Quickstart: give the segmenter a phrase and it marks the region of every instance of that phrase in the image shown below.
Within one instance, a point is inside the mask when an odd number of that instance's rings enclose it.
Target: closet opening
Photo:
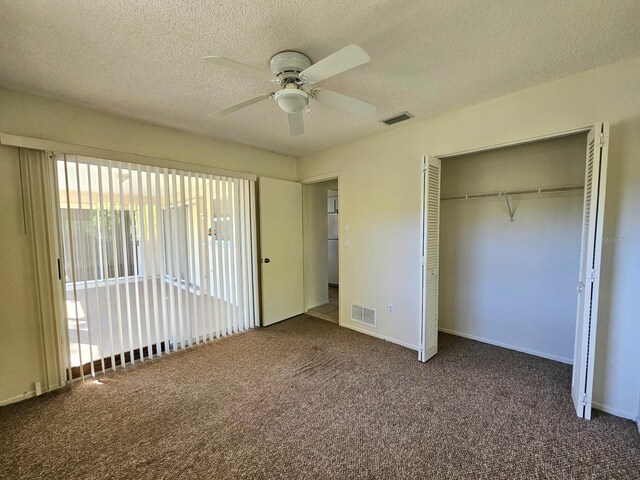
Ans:
[[[524,352],[569,364],[573,363],[576,317],[576,278],[579,271],[584,184],[586,134],[582,133],[564,137],[443,159],[441,175],[440,238],[439,330],[445,332]]]
[[[423,309],[418,360],[427,361],[438,352],[438,331],[573,365],[571,392],[577,415],[588,420],[591,415],[594,364],[608,148],[608,124],[599,123],[590,128],[495,148],[423,159],[423,206],[422,293]]]

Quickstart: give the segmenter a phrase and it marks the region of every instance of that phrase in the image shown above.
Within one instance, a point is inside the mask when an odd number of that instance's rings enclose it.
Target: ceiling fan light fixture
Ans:
[[[309,97],[308,93],[300,89],[292,88],[285,88],[275,93],[274,98],[279,107],[284,111],[288,113],[297,113],[302,112],[309,102]]]

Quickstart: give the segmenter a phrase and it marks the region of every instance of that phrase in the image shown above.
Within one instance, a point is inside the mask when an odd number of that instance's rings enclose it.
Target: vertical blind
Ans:
[[[259,321],[257,294],[255,181],[55,153],[61,233],[63,248],[62,270],[66,284],[67,362],[70,377],[82,376],[129,364],[257,326]]]

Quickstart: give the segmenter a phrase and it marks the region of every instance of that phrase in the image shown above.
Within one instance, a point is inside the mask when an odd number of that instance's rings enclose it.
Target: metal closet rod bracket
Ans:
[[[504,195],[504,199],[505,198],[508,210],[510,219],[510,222],[514,222],[514,213],[515,213],[512,209],[509,199],[510,198],[506,195]]]

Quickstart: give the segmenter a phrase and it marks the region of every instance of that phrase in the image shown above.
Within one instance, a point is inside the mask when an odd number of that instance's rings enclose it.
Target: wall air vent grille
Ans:
[[[376,310],[356,305],[352,305],[352,314],[351,319],[356,322],[364,324],[372,327],[376,327]]]
[[[364,310],[364,314],[363,323],[364,323],[370,326],[375,327],[376,325],[376,311],[365,307]]]
[[[393,117],[382,120],[382,124],[383,123],[387,125],[391,125],[405,121],[410,119],[414,117],[413,115],[408,112],[405,111]]]

